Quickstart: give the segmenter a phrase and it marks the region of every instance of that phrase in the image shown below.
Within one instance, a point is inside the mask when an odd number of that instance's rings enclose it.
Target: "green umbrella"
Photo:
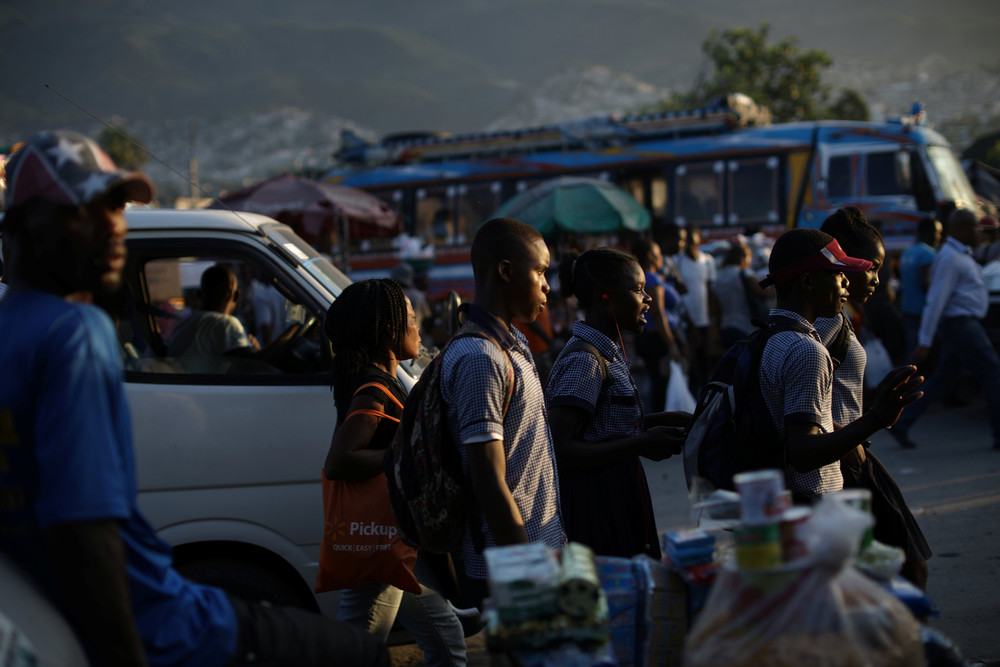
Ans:
[[[598,179],[575,177],[560,177],[542,183],[510,199],[500,206],[492,217],[509,217],[518,219],[536,228],[547,238],[558,231],[585,233],[607,233],[621,230],[644,231],[650,228],[650,213],[625,191],[610,183]]]

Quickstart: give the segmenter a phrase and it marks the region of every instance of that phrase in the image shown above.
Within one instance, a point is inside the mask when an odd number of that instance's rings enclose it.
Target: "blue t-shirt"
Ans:
[[[913,315],[921,315],[926,298],[926,293],[923,287],[920,276],[922,267],[933,264],[936,254],[935,249],[925,243],[919,242],[912,245],[901,255],[900,262],[901,293],[900,308],[903,313]]]
[[[158,537],[138,508],[130,416],[124,390],[119,348],[113,325],[107,315],[97,307],[71,303],[41,291],[12,292],[0,305],[0,468],[0,547],[59,601],[45,554],[42,531],[49,526],[70,522],[118,519],[135,621],[151,665],[223,665],[235,648],[237,630],[235,614],[224,591],[187,582],[172,567],[171,548]]]
[[[658,272],[645,272],[646,287],[645,291],[649,294],[654,287],[659,286],[664,288],[664,309],[667,321],[672,330],[677,330],[682,324],[681,306],[681,296],[671,281],[663,278]],[[655,326],[652,317],[648,317],[644,327],[645,331],[655,331]]]

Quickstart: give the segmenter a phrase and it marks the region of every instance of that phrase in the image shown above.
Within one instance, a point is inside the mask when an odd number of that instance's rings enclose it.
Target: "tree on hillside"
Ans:
[[[830,119],[842,120],[865,121],[871,120],[870,110],[867,103],[859,92],[853,89],[844,89],[826,112],[825,116]]]
[[[768,44],[769,23],[762,23],[756,30],[740,27],[721,31],[713,30],[702,44],[702,50],[709,60],[711,72],[700,74],[692,91],[667,102],[665,108],[701,106],[720,95],[736,92],[746,93],[758,104],[769,107],[775,121],[808,120],[826,116],[829,87],[821,82],[823,72],[832,65],[832,58],[822,50],[814,49],[803,51],[799,48],[797,37],[791,36],[772,45]]]
[[[962,152],[961,159],[968,159],[977,160],[995,168],[1000,168],[1000,131],[994,131],[982,135],[975,139],[971,145]]]
[[[106,126],[97,137],[97,142],[120,168],[132,171],[140,170],[147,160],[147,152],[144,146],[121,126]]]

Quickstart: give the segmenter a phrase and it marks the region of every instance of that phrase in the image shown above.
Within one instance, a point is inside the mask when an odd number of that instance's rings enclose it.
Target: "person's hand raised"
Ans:
[[[919,389],[924,380],[923,376],[915,375],[917,369],[913,364],[896,368],[889,372],[875,389],[871,411],[883,428],[888,428],[894,424],[899,417],[904,407],[922,397],[924,393]]]

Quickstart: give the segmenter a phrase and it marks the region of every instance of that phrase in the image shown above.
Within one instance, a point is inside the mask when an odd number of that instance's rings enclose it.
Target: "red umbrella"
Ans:
[[[330,232],[347,233],[348,239],[341,239],[342,243],[348,240],[378,237],[394,237],[402,231],[401,219],[398,214],[380,199],[360,189],[315,181],[289,174],[284,174],[220,196],[209,208],[222,208],[263,214],[290,225],[307,242],[323,251],[328,251]]]

